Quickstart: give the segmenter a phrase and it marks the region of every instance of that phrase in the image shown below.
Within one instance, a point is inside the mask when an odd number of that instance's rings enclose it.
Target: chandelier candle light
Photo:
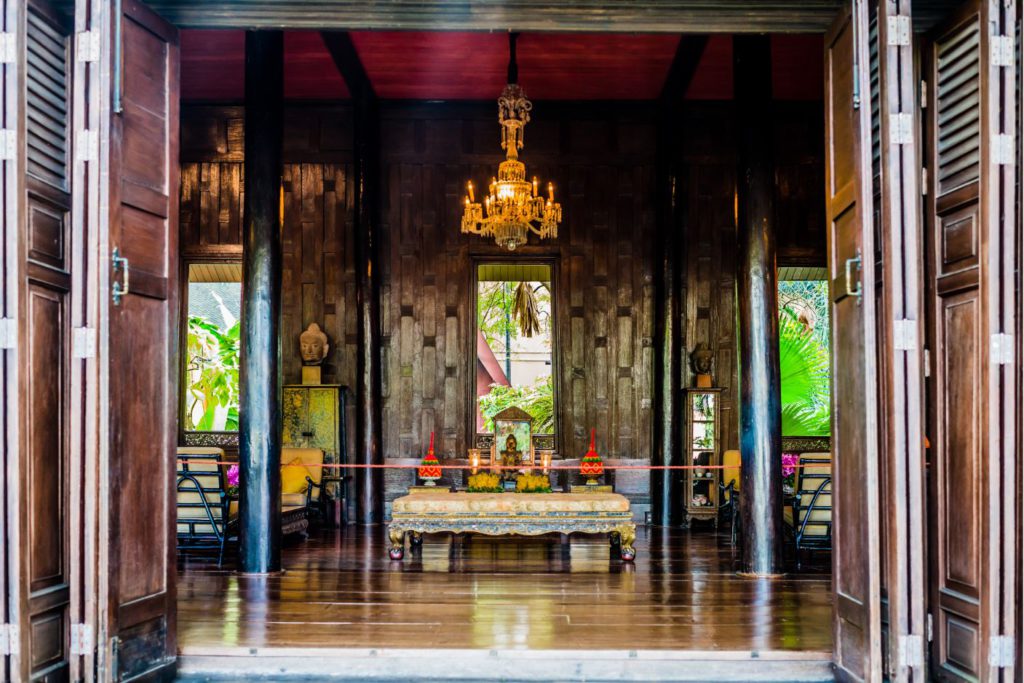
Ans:
[[[492,179],[483,202],[477,204],[472,181],[467,183],[467,194],[461,228],[462,233],[492,236],[498,245],[513,251],[527,242],[528,233],[532,231],[541,238],[557,238],[558,225],[561,221],[561,205],[554,201],[554,185],[548,182],[546,199],[539,194],[539,183],[535,176],[531,182],[527,182],[525,165],[518,159],[518,152],[523,146],[524,129],[530,118],[531,103],[517,83],[516,43],[518,33],[509,33],[510,57],[508,72],[508,82],[498,99],[500,124],[502,132],[501,146],[506,151],[506,160],[499,165],[497,177]]]

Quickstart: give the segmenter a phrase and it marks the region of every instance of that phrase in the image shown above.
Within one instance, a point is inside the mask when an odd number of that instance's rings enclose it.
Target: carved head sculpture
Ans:
[[[707,375],[711,373],[713,358],[713,353],[708,344],[701,342],[694,350],[691,354],[691,361],[694,372],[698,374]]]
[[[511,453],[512,452],[517,452],[518,450],[517,445],[518,447],[517,439],[513,434],[509,434],[506,440],[506,450]]]
[[[312,323],[300,334],[300,349],[303,365],[320,365],[326,356],[329,349],[328,337],[316,323]]]

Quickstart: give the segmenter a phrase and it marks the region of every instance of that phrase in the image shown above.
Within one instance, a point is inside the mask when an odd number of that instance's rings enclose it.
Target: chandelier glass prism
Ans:
[[[548,182],[546,198],[540,194],[537,177],[527,182],[525,165],[517,157],[523,146],[523,131],[530,118],[531,103],[517,83],[517,69],[515,51],[516,33],[510,33],[510,57],[508,82],[498,100],[501,147],[506,151],[506,159],[499,165],[497,177],[493,178],[482,203],[477,203],[472,181],[468,182],[461,232],[492,237],[498,245],[512,251],[526,243],[530,231],[542,238],[557,238],[558,225],[562,218],[560,205],[554,199],[554,185]]]

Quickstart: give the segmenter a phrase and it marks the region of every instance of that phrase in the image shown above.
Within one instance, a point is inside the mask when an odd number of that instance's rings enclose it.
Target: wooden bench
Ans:
[[[390,557],[400,561],[404,556],[406,535],[412,545],[420,545],[423,533],[476,533],[488,535],[538,535],[546,533],[608,533],[613,545],[617,545],[624,562],[635,559],[635,528],[628,500],[622,495],[611,493],[474,493],[439,491],[435,492],[419,492],[396,499],[392,505],[392,518],[389,525]]]

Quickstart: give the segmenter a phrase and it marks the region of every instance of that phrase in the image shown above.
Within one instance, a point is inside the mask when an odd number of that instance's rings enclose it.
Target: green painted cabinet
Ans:
[[[339,385],[290,385],[283,386],[282,407],[283,435],[281,444],[286,447],[306,447],[323,449],[326,463],[345,463],[347,459],[345,451],[346,436],[345,423],[345,399],[346,387]],[[336,470],[326,476],[339,476]]]

